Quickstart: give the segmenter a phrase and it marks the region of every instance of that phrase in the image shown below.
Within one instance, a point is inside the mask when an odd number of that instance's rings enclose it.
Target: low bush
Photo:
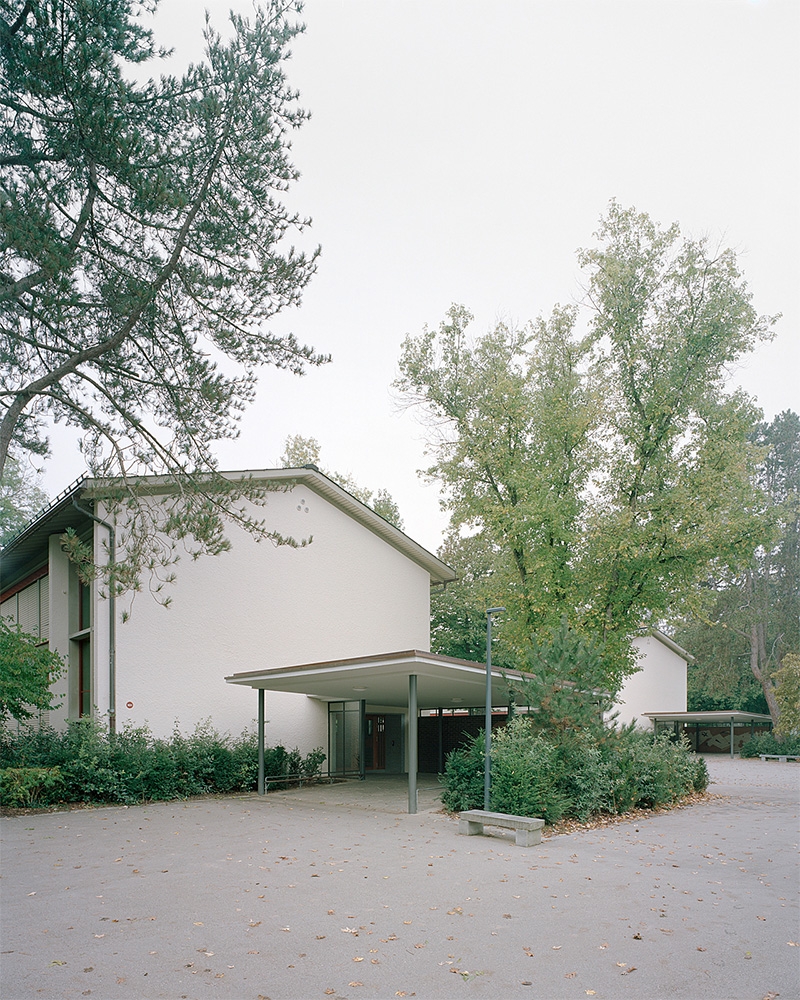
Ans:
[[[543,818],[549,824],[566,817],[585,821],[592,815],[604,813],[620,814],[637,807],[653,807],[670,804],[693,792],[706,790],[709,779],[705,761],[691,752],[687,743],[629,729],[599,733],[587,731],[569,731],[553,734],[535,731],[527,719],[519,716],[492,737],[492,776],[490,806],[493,811]],[[442,802],[451,811],[483,807],[484,737],[482,733],[448,756],[443,780]]]
[[[0,769],[0,802],[11,806],[28,807],[38,804],[42,798],[57,792],[62,783],[60,768],[21,767]]]
[[[31,725],[0,728],[0,805],[11,806],[85,802],[133,804],[146,801],[184,798],[195,795],[256,790],[258,774],[257,734],[246,730],[238,739],[217,733],[209,723],[201,723],[189,737],[175,730],[169,739],[156,738],[147,727],[126,726],[119,734],[109,734],[94,719],[82,719],[69,723],[64,733]],[[318,776],[326,755],[320,747],[303,756],[299,751],[278,746],[264,749],[266,781],[309,780]]]
[[[744,743],[740,751],[740,756],[746,758],[757,757],[762,754],[800,754],[800,737],[792,736],[776,737],[774,733],[770,732],[752,737]]]

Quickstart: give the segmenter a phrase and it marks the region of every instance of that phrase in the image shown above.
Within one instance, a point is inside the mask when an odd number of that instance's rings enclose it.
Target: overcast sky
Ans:
[[[274,327],[333,355],[332,363],[301,378],[266,370],[256,403],[243,418],[241,439],[218,448],[223,469],[274,467],[289,433],[318,438],[324,466],[353,475],[364,487],[387,488],[399,504],[408,534],[435,551],[446,520],[439,510],[437,489],[416,476],[424,464],[424,429],[410,412],[400,412],[391,389],[403,337],[439,323],[452,302],[463,303],[475,314],[475,333],[483,333],[500,318],[521,324],[560,303],[582,302],[582,280],[574,251],[588,245],[610,198],[644,211],[664,225],[677,221],[689,236],[705,235],[737,250],[759,313],[782,313],[775,342],[761,347],[736,377],[770,418],[785,408],[800,410],[800,3],[793,0],[467,0],[309,0],[303,14],[308,30],[294,44],[288,75],[313,118],[294,139],[294,159],[302,174],[291,203],[314,219],[308,245],[322,244],[323,256],[300,309],[279,318]],[[201,56],[203,4],[194,0],[163,0],[156,26],[158,42],[176,48],[176,61]],[[58,432],[44,486],[54,495],[81,472],[80,458],[70,438]],[[205,5],[221,29],[230,7],[247,12],[253,4],[214,0]]]

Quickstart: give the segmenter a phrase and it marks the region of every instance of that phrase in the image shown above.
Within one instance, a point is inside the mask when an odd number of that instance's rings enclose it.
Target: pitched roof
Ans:
[[[255,482],[292,484],[296,483],[316,493],[426,570],[432,583],[444,583],[456,580],[456,573],[430,552],[314,467],[310,466],[297,469],[276,469],[246,470],[221,473],[225,478],[232,480],[247,478]],[[88,499],[101,494],[103,485],[115,482],[84,477],[77,480],[61,493],[4,547],[1,554],[3,583],[13,583],[16,576],[33,568],[33,562],[46,554],[48,535],[62,532],[69,526],[77,527],[76,521],[80,520],[82,528],[90,523],[72,504],[81,497]],[[136,479],[137,485],[154,493],[169,492],[177,487],[167,477],[149,476]]]

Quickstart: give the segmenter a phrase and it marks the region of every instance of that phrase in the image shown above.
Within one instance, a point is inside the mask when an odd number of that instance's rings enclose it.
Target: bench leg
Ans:
[[[528,847],[534,846],[541,843],[541,830],[523,830],[521,829],[516,831],[515,841],[517,846]]]
[[[482,835],[484,831],[483,823],[463,819],[459,819],[459,834],[471,836],[476,835]]]

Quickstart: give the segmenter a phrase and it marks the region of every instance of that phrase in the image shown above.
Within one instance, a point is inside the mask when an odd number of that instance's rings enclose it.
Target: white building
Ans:
[[[271,489],[266,508],[257,511],[277,533],[311,543],[299,548],[261,542],[233,524],[229,528],[230,550],[215,557],[180,560],[167,609],[145,593],[108,600],[100,580],[85,586],[62,549],[61,538],[68,527],[93,547],[96,562],[104,563],[112,540],[102,501],[92,501],[92,480],[80,480],[66,490],[1,552],[0,611],[61,654],[69,668],[57,691],[64,699],[48,720],[56,727],[93,711],[112,728],[147,724],[156,736],[168,736],[177,725],[185,734],[206,719],[219,731],[236,735],[252,724],[262,706],[267,742],[307,751],[322,745],[334,772],[371,769],[416,774],[419,711],[484,705],[485,666],[429,653],[430,587],[456,580],[453,570],[314,468],[263,470],[247,474]],[[642,669],[627,680],[619,695],[620,723],[636,718],[646,725],[645,712],[685,712],[687,653],[658,631],[638,638]],[[509,704],[506,674],[492,671],[492,702],[498,706]],[[153,504],[165,492],[152,479]]]
[[[17,621],[60,653],[70,668],[58,687],[64,699],[48,720],[55,726],[93,711],[120,727],[147,723],[155,735],[169,736],[176,722],[185,733],[207,718],[219,731],[237,734],[255,719],[257,701],[251,691],[225,683],[225,676],[242,671],[366,655],[387,651],[429,648],[430,587],[456,578],[446,565],[318,471],[309,469],[252,472],[252,478],[278,488],[258,515],[267,518],[270,529],[298,540],[312,538],[311,544],[298,548],[256,541],[250,533],[232,524],[227,532],[232,548],[216,557],[180,560],[175,583],[169,586],[170,606],[165,609],[145,592],[116,599],[114,612],[99,580],[89,587],[81,583],[60,542],[67,526],[93,544],[96,562],[103,562],[110,538],[103,505],[97,501],[92,517],[91,480],[81,480],[68,489],[2,551],[0,613]],[[292,693],[275,693],[269,703],[269,741],[307,750],[326,743],[327,707],[323,701]]]
[[[617,725],[625,725],[635,720],[643,728],[652,728],[652,722],[645,717],[645,713],[654,711],[656,705],[658,711],[668,713],[685,712],[687,708],[687,664],[694,658],[662,632],[652,628],[647,634],[635,637],[633,645],[638,655],[639,670],[625,680],[616,699]]]

